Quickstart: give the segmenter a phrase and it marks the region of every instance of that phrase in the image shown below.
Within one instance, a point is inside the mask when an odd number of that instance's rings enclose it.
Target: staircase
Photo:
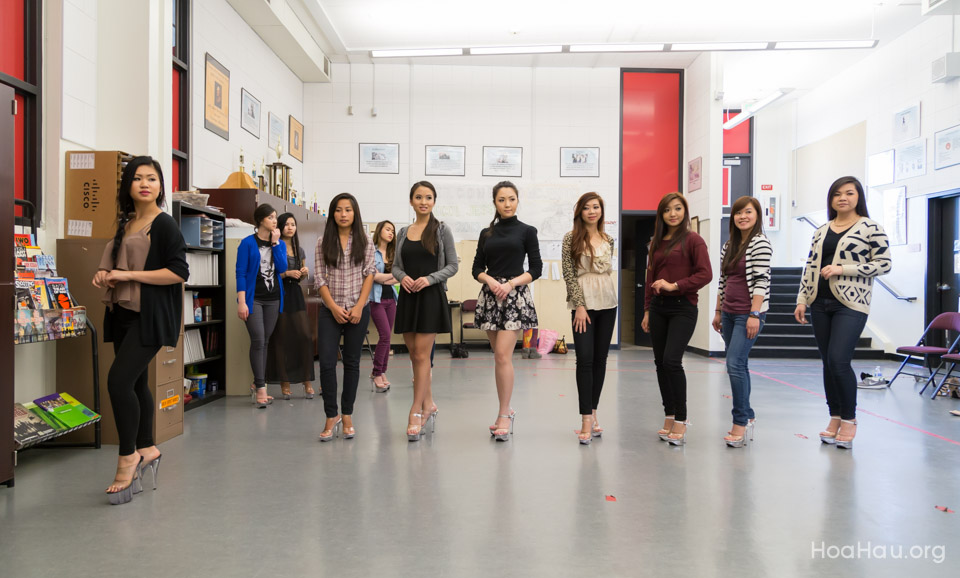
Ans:
[[[771,271],[771,286],[770,307],[766,317],[766,322],[750,354],[751,358],[774,358],[819,359],[819,354],[811,323],[800,326],[793,317],[802,274],[802,268],[780,268],[774,267]],[[862,337],[858,342],[853,359],[883,359],[884,351],[870,348],[871,339]],[[808,322],[810,316],[808,307]]]

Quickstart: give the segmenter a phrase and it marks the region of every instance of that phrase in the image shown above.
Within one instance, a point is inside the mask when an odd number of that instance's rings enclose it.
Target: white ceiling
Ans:
[[[550,44],[607,43],[878,39],[881,47],[920,22],[919,0],[588,0],[287,0],[334,61],[371,62],[370,49],[423,48]],[[795,98],[873,52],[864,50],[724,52],[723,59],[725,106],[734,108],[783,86],[797,89],[789,97]],[[649,67],[682,68],[691,64],[700,53],[588,54],[555,54],[502,56],[426,57],[376,60],[378,65],[394,63],[529,66],[596,67]]]

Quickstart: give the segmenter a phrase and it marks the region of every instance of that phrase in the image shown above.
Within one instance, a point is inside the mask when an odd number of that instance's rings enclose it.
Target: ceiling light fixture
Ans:
[[[593,44],[569,45],[569,52],[622,52],[626,53],[633,52],[655,52],[664,51],[664,43],[655,43],[651,44]]]
[[[463,48],[433,48],[429,49],[404,49],[382,50],[370,50],[371,56],[375,58],[392,57],[440,56],[463,56]]]
[[[711,42],[689,43],[672,43],[670,51],[697,51],[701,52],[710,51],[760,50],[768,49],[768,42]]]
[[[874,48],[877,44],[879,40],[852,40],[830,41],[792,41],[776,42],[773,49],[786,50],[823,49],[845,49],[868,48]]]
[[[517,54],[562,53],[562,45],[542,45],[540,46],[510,46],[470,48],[468,52],[472,55],[492,55]]]
[[[733,128],[755,115],[758,111],[772,103],[793,90],[793,88],[782,88],[775,91],[769,95],[747,106],[736,116],[730,119],[722,125],[724,130],[728,130]]]

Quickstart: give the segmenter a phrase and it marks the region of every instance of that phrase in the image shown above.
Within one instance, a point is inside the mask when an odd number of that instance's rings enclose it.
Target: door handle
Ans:
[[[937,286],[937,290],[942,292],[951,290],[951,286],[948,284],[944,283]]]

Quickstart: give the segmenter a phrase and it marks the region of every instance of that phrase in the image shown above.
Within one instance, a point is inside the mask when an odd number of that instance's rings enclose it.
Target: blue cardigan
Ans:
[[[236,276],[237,292],[245,291],[245,299],[248,309],[252,310],[254,301],[256,286],[256,281],[260,268],[260,255],[255,233],[241,240],[237,253]],[[280,312],[282,312],[284,299],[283,284],[280,278],[280,274],[286,271],[288,266],[286,244],[280,240],[272,249],[275,275],[280,291]]]

